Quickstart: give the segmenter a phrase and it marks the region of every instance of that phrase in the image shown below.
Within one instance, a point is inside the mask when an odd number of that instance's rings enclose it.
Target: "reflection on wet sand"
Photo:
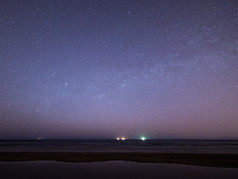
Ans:
[[[191,178],[195,179],[198,178],[208,179],[213,178],[224,178],[234,179],[238,178],[238,169],[205,167],[184,165],[174,164],[164,164],[142,163],[119,161],[100,162],[88,163],[69,163],[49,161],[35,161],[31,162],[0,162],[0,168],[1,178],[8,179],[17,179],[21,178],[28,179],[32,178],[36,179],[41,178],[47,179],[58,178],[56,179],[67,178],[73,179],[80,178],[86,179],[99,178],[107,179],[134,178],[141,179],[148,178],[153,179],[164,178],[168,179],[173,178],[184,178],[182,179]]]

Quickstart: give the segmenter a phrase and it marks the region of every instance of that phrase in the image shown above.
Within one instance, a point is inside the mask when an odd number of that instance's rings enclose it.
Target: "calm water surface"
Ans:
[[[181,153],[229,153],[238,154],[238,140],[160,140],[155,139],[146,141],[136,140],[127,140],[123,141],[111,140],[0,140],[0,152],[86,152],[144,152]]]

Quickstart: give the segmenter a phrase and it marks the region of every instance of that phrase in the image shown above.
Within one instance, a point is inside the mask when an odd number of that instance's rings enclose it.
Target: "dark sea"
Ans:
[[[146,152],[177,153],[229,153],[238,154],[238,140],[170,140],[150,139],[144,141],[140,140],[130,140],[130,139],[122,141],[122,140],[118,141],[114,139],[107,139],[103,140],[0,140],[0,152]]]

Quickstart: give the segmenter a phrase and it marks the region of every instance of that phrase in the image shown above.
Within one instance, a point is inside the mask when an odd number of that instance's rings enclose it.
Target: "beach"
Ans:
[[[216,167],[231,168],[238,168],[238,154],[209,154],[187,153],[141,153],[137,152],[137,153],[120,152],[115,153],[111,152],[0,152],[0,161],[5,162],[28,161],[54,161],[75,163],[90,162],[94,162],[117,161],[130,161],[144,163],[171,163],[191,165],[204,166]]]
[[[2,140],[0,143],[0,178],[8,179],[21,178],[83,178],[87,179],[94,178],[232,178],[238,178],[238,158],[237,141],[232,140],[228,141],[222,140],[148,140],[144,141],[138,140],[127,140],[123,141],[111,140]]]
[[[102,162],[84,163],[70,163],[50,161],[32,161],[30,162],[0,162],[0,177],[6,179],[19,179],[17,178],[32,179],[30,178],[39,179],[43,178],[46,179],[50,179],[54,178],[61,179],[67,178],[74,179],[78,178],[89,179],[97,178],[102,179],[130,179],[132,178],[143,179],[147,178],[154,179],[162,178],[171,179],[179,178],[190,179],[190,178],[197,179],[201,178],[206,179],[214,178],[215,179],[220,179],[224,178],[235,179],[238,177],[238,169],[224,168],[204,167],[176,164],[142,163],[119,161]]]

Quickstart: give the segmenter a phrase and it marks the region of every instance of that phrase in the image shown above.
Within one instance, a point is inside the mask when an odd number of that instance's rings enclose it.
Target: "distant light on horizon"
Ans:
[[[147,140],[146,139],[146,137],[142,136],[140,139],[143,141]]]
[[[127,139],[124,137],[119,138],[121,137],[117,137],[116,140],[119,140],[117,141],[122,140],[123,140],[123,141]]]

